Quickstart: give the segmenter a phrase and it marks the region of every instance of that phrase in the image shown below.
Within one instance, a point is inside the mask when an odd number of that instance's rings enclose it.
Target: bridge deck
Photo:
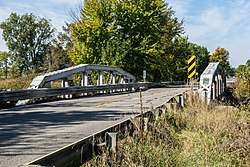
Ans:
[[[24,164],[49,153],[96,132],[108,127],[140,112],[139,92],[134,93],[100,96],[66,100],[20,107],[9,109],[0,110],[0,167],[12,167]],[[143,106],[145,111],[152,107],[155,107],[166,102],[172,97],[185,91],[186,88],[177,89],[173,88],[158,88],[156,89],[151,89],[143,92]]]

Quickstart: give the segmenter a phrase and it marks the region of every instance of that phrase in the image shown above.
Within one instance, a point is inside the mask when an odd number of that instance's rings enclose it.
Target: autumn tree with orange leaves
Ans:
[[[214,52],[210,57],[210,62],[217,62],[221,63],[224,68],[226,74],[228,77],[231,67],[230,68],[229,57],[229,52],[224,48],[219,47],[217,48],[216,48]]]

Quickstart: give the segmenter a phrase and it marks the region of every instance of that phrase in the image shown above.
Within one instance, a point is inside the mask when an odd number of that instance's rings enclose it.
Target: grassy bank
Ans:
[[[136,134],[119,142],[119,148],[115,159],[110,158],[109,153],[107,152],[100,156],[96,156],[90,161],[84,164],[83,166],[164,166],[217,166],[250,166],[250,114],[249,112],[231,107],[216,106],[216,105],[209,106],[195,103],[181,111],[169,111],[155,122],[150,124],[150,129],[141,136]]]
[[[12,90],[27,89],[31,82],[34,77],[34,75],[29,75],[31,76],[21,77],[12,78],[4,79],[0,79],[0,90]]]

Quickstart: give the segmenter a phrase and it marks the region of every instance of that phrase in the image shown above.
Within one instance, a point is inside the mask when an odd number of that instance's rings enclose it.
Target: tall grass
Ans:
[[[5,79],[0,79],[0,90],[12,90],[27,89],[30,84],[32,81],[32,79],[36,76],[33,74],[28,76],[22,77],[11,78]]]
[[[136,134],[119,142],[118,152],[116,154],[116,158],[111,158],[109,152],[106,152],[100,156],[96,156],[90,161],[81,166],[165,166],[215,166],[250,166],[250,114],[249,112],[231,107],[212,105],[208,106],[202,103],[193,103],[192,105],[188,105],[185,109],[177,111],[168,110],[167,113],[154,122],[149,123],[149,127],[147,132],[144,132],[143,136]]]

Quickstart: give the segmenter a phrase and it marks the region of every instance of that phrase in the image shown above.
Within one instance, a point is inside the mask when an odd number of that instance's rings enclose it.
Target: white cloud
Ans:
[[[207,1],[204,3],[214,3],[209,5],[208,4],[197,12],[192,11],[195,5],[197,5],[199,0],[195,0],[187,2],[181,2],[181,0],[177,0],[177,2],[173,3],[174,9],[179,13],[181,18],[185,17],[185,23],[186,33],[189,37],[190,41],[204,46],[208,48],[212,53],[217,46],[225,47],[230,53],[230,62],[235,68],[240,64],[244,64],[250,57],[250,41],[249,43],[250,35],[250,2],[246,0],[233,0],[227,1],[220,5],[216,0]],[[199,9],[200,5],[195,8]],[[193,5],[191,10],[190,5]]]
[[[184,18],[189,11],[189,7],[190,7],[193,0],[169,0],[165,2],[169,3],[170,6],[172,6],[174,11],[177,11],[176,16],[180,19]]]

